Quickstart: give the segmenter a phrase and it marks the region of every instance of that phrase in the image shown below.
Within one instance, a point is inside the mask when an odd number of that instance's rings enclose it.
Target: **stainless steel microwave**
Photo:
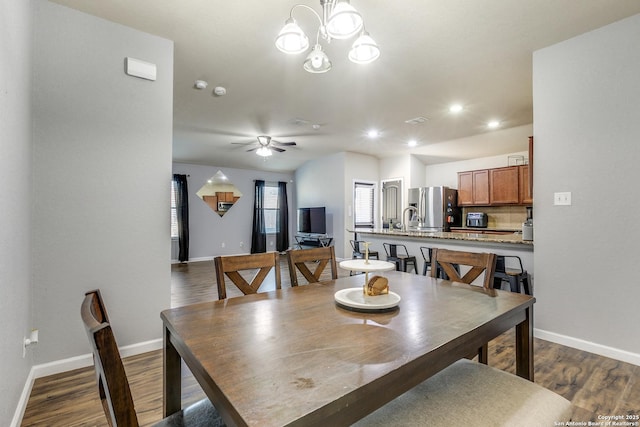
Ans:
[[[221,212],[225,212],[227,211],[233,206],[233,202],[218,202],[218,211]]]

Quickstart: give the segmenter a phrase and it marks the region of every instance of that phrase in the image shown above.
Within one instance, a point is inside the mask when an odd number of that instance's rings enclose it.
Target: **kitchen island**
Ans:
[[[424,262],[421,254],[420,247],[439,248],[462,251],[494,253],[498,255],[514,255],[520,257],[524,268],[533,277],[533,260],[534,241],[523,241],[521,233],[501,234],[495,234],[455,232],[431,232],[411,230],[406,231],[398,230],[389,231],[388,229],[351,229],[347,230],[354,235],[354,239],[371,242],[370,250],[379,252],[382,259],[386,259],[383,243],[404,244],[410,254],[416,256],[418,263],[418,272],[422,273]],[[507,262],[507,268],[516,267]]]

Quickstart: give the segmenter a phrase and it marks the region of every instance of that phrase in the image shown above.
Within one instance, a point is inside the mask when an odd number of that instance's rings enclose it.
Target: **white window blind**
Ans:
[[[178,238],[178,228],[177,213],[176,198],[177,200],[176,193],[176,188],[175,181],[172,180],[171,183],[171,238]]]
[[[272,184],[266,183],[264,189],[264,207],[263,209],[265,221],[265,233],[277,233],[278,205],[279,189],[277,184]]]
[[[355,227],[368,228],[374,228],[374,184],[355,182],[354,211],[354,215]]]

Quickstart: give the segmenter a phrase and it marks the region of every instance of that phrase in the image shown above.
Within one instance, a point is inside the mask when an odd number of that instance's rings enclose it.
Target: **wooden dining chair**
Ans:
[[[335,251],[333,246],[301,250],[287,250],[289,271],[292,287],[298,286],[298,276],[297,272],[299,271],[309,283],[315,283],[320,281],[320,278],[326,266],[330,264],[331,276],[332,281],[337,279],[337,266],[335,258]],[[312,273],[306,263],[315,263],[315,268]]]
[[[225,276],[229,278],[245,295],[257,293],[259,289],[263,284],[265,279],[273,268],[275,272],[275,289],[281,289],[281,279],[279,261],[279,256],[277,252],[268,252],[263,253],[223,256],[214,257],[219,300],[227,298],[226,291]],[[241,273],[250,274],[250,270],[256,271],[253,277],[250,281],[246,280]]]
[[[81,315],[92,349],[99,395],[109,426],[113,427],[120,426],[135,427],[139,425],[130,388],[124,367],[99,289],[86,293],[81,308]],[[218,412],[208,399],[204,399],[166,418],[154,425],[160,427],[196,426],[197,427],[225,425]]]
[[[470,284],[484,272],[483,287],[488,290],[493,289],[494,275],[496,264],[496,255],[492,253],[478,253],[434,248],[432,254],[431,277],[437,278],[440,269],[448,276],[448,280]],[[488,342],[478,349],[478,361],[484,364],[488,364]],[[463,266],[471,267],[462,276]]]
[[[483,288],[492,289],[496,263],[496,255],[492,253],[477,253],[434,248],[432,252],[431,263],[431,277],[438,277],[438,268],[442,269],[449,278],[449,280],[463,283],[470,284],[475,280],[484,272]],[[456,268],[456,265],[472,267],[461,276],[462,268]]]

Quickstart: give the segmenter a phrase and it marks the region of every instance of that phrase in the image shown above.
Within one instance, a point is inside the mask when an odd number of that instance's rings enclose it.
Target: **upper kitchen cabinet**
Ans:
[[[532,187],[530,183],[531,173],[530,175],[531,165],[525,165],[521,166],[518,166],[519,172],[519,184],[520,204],[527,205],[532,205],[533,201],[532,192]]]
[[[460,172],[458,174],[458,206],[490,206],[513,205],[532,205],[532,195],[530,183],[530,165],[525,165]]]
[[[520,202],[519,189],[519,167],[509,167],[490,169],[489,172],[490,204],[493,205],[518,204]]]
[[[489,185],[489,170],[475,170],[477,171],[459,172],[458,175],[458,205],[463,206],[485,206],[490,204]]]

